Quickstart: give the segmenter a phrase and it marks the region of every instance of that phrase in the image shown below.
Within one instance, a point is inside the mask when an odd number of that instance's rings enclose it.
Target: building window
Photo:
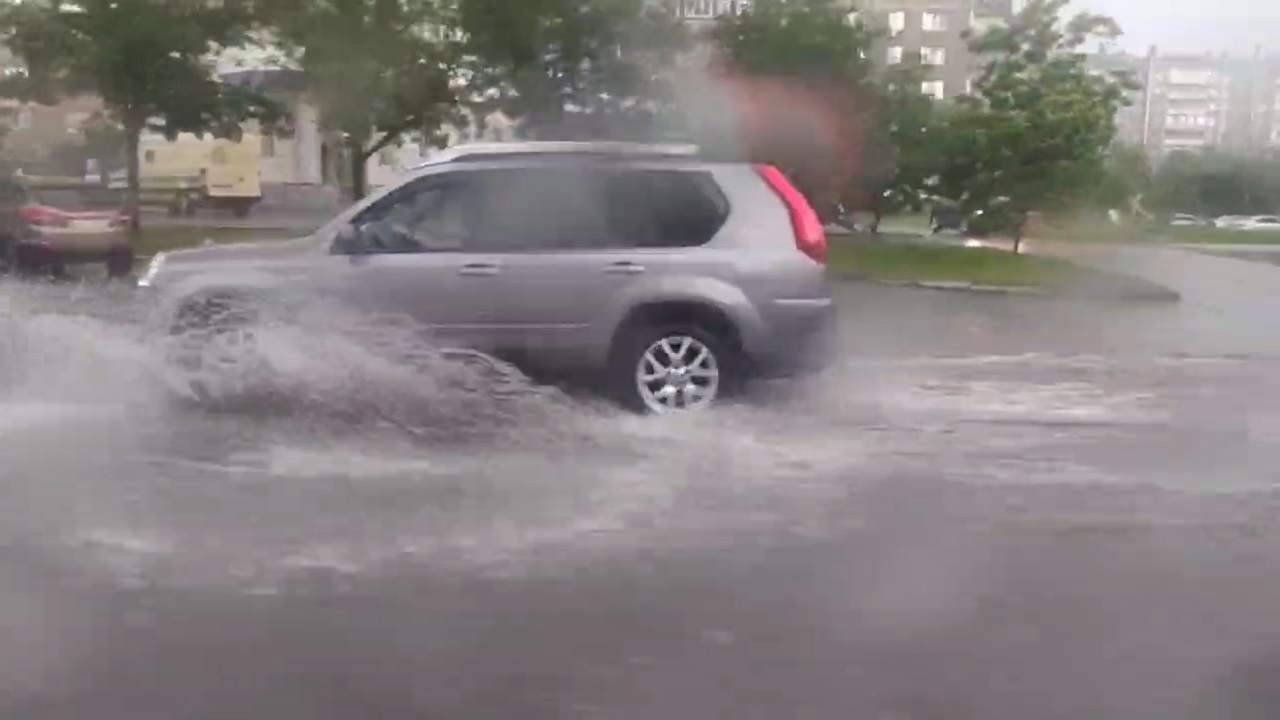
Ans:
[[[267,133],[261,136],[261,158],[274,158],[276,153],[275,141],[275,137],[269,133]]]
[[[715,17],[716,4],[714,0],[684,0],[683,5],[683,16],[693,18],[711,18]]]
[[[902,62],[903,58],[903,48],[900,46],[892,46],[888,48],[887,59],[887,64],[898,64]]]
[[[896,11],[888,13],[888,25],[891,36],[897,36],[905,31],[906,21],[906,15],[905,11]]]
[[[932,66],[943,66],[946,62],[946,50],[942,48],[923,47],[920,51],[921,62],[925,65]]]
[[[934,12],[924,12],[922,16],[922,30],[929,32],[945,32],[948,28],[947,17],[943,14]]]
[[[945,82],[940,80],[930,80],[922,82],[921,87],[921,92],[938,100],[945,99]]]

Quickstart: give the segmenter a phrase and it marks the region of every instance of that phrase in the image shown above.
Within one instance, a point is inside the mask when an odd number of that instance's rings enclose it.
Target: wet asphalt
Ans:
[[[688,420],[640,420],[560,396],[493,397],[379,356],[345,327],[278,338],[283,374],[238,406],[212,411],[183,407],[158,389],[155,353],[125,292],[9,287],[0,315],[0,487],[0,707],[7,718],[253,719],[406,718],[969,718],[1020,719],[1273,718],[1280,715],[1280,492],[1280,345],[1269,330],[1280,267],[1162,250],[1095,260],[1144,272],[1184,294],[1179,305],[1062,302],[852,285],[841,288],[841,358],[828,374],[803,385],[771,388],[750,404]]]

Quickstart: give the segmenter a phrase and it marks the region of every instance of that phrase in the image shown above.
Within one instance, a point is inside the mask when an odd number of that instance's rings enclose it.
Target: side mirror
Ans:
[[[360,229],[352,225],[346,225],[336,235],[334,243],[335,249],[339,254],[350,255],[362,255],[367,253],[367,244]]]

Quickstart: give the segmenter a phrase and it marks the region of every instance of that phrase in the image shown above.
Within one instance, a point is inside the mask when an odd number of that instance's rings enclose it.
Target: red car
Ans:
[[[0,265],[5,266],[8,272],[22,276],[41,274],[63,275],[68,265],[104,262],[109,277],[117,278],[129,275],[133,269],[134,258],[127,232],[127,216],[116,210],[67,210],[52,206],[18,181],[0,179]]]

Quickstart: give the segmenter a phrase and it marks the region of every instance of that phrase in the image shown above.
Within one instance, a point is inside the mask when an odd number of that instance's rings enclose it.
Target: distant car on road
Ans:
[[[1265,215],[1263,216],[1256,216],[1243,219],[1231,227],[1236,230],[1255,232],[1280,232],[1280,216],[1275,216]]]
[[[123,277],[131,273],[134,259],[126,231],[128,219],[119,211],[96,211],[60,208],[55,206],[53,198],[45,198],[25,185],[20,177],[0,178],[0,265],[16,275],[62,274],[67,266],[89,263],[104,263],[109,277]]]
[[[1177,227],[1215,227],[1217,224],[1215,220],[1190,214],[1175,214],[1170,220],[1170,226]]]
[[[1237,228],[1251,219],[1247,216],[1231,215],[1226,215],[1216,218],[1214,221],[1216,227],[1227,229]]]
[[[331,296],[356,308],[413,315],[441,347],[477,349],[539,374],[591,380],[630,408],[657,413],[706,408],[757,377],[786,377],[817,370],[826,363],[835,307],[826,277],[827,242],[819,216],[787,177],[775,167],[705,160],[693,148],[607,143],[506,143],[456,147],[344,212],[310,236],[295,241],[186,250],[157,255],[138,284],[159,292],[165,325],[176,337],[175,368],[203,373],[221,341],[241,348],[261,316],[258,302],[266,298]]]

